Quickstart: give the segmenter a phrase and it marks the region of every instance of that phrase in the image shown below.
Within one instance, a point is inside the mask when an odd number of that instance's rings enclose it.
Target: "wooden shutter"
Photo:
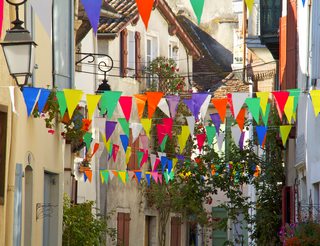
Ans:
[[[117,245],[125,246],[129,246],[129,232],[130,214],[128,213],[118,213],[117,220]]]
[[[296,88],[297,70],[297,0],[289,0],[288,2],[287,19],[287,52],[286,73],[286,81],[284,90],[285,89],[291,89]]]
[[[171,236],[170,245],[173,246],[181,246],[181,218],[177,217],[172,217],[171,220]]]
[[[0,112],[0,205],[3,205],[4,203],[5,191],[5,178],[6,170],[5,172],[6,164],[6,153],[7,129],[7,113],[3,112]]]
[[[127,68],[128,60],[128,33],[127,29],[123,29],[125,30],[121,31],[120,38],[120,50],[121,54],[120,63],[120,74],[122,77],[126,77],[128,72]]]
[[[279,76],[280,84],[282,87],[283,82],[286,81],[286,70],[287,52],[287,17],[285,16],[280,18],[280,48],[279,52],[280,56],[279,61]]]
[[[140,81],[142,72],[141,55],[141,36],[140,32],[135,31],[135,60],[136,76],[136,80]]]

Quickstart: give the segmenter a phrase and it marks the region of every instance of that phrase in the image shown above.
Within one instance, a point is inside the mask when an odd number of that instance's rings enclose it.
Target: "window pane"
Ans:
[[[73,40],[73,6],[72,1],[60,0],[54,0],[53,9],[53,31],[54,53],[54,78],[55,86],[60,89],[67,88],[71,88],[72,82],[73,58],[72,60]]]

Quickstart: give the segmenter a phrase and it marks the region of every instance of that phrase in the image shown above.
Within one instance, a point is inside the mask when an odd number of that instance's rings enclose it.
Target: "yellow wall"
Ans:
[[[4,207],[0,205],[0,245],[12,245],[13,234],[13,224],[14,216],[13,212],[14,196],[15,169],[17,163],[21,163],[25,169],[27,162],[27,153],[30,151],[35,159],[30,163],[33,170],[33,188],[32,211],[24,211],[24,193],[22,196],[22,235],[21,240],[23,246],[24,216],[24,212],[32,213],[32,221],[25,223],[33,228],[32,239],[32,245],[42,245],[42,234],[43,218],[36,220],[36,203],[43,204],[44,182],[44,172],[46,171],[59,174],[59,181],[57,185],[59,186],[59,199],[56,203],[57,207],[52,207],[58,211],[59,224],[59,228],[53,228],[51,232],[59,239],[56,245],[61,245],[62,221],[63,170],[65,153],[63,140],[59,133],[59,128],[54,135],[48,134],[44,120],[31,117],[27,118],[26,107],[21,91],[16,87],[15,90],[15,105],[19,115],[11,113],[11,108],[9,92],[7,86],[16,84],[9,75],[2,51],[0,53],[0,107],[8,107],[7,156],[6,194]],[[51,43],[50,39],[36,17],[35,32],[35,42],[39,45],[36,49],[36,63],[40,66],[36,71],[36,77],[35,86],[47,88],[48,84],[52,85],[52,60]],[[8,4],[5,1],[4,10],[4,30],[9,29],[9,13],[12,20],[15,16],[12,8],[9,12]],[[24,192],[24,177],[22,183],[22,192]],[[1,40],[5,37],[5,32],[3,32]]]

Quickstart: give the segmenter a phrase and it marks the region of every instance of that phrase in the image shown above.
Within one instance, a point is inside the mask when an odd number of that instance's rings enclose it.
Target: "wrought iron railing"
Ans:
[[[315,205],[313,204],[298,204],[297,218],[298,222],[303,222],[312,221],[318,223],[320,223],[320,204]]]

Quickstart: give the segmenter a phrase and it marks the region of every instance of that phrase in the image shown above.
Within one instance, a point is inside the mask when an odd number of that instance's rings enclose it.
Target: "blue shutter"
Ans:
[[[13,235],[13,246],[19,246],[21,245],[21,241],[22,221],[22,179],[23,173],[22,164],[17,164],[16,166],[15,177],[15,181],[14,202],[14,214]]]

